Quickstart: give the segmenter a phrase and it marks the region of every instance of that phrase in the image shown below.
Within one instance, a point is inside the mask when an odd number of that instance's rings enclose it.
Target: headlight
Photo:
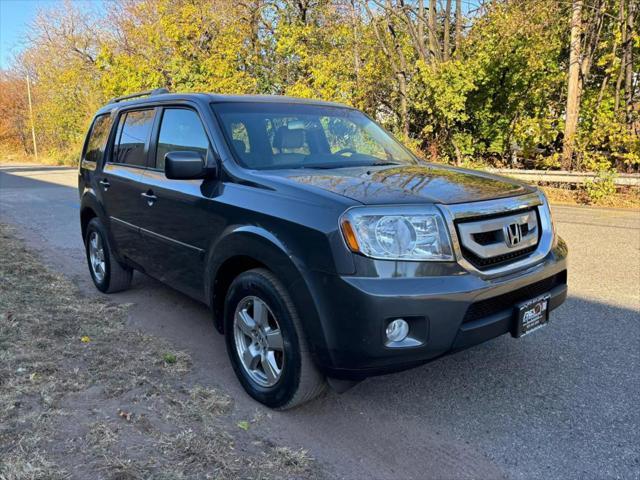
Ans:
[[[376,259],[422,261],[453,261],[451,245],[442,216],[434,206],[403,206],[401,207],[354,207],[346,211],[341,218],[341,228],[347,245],[353,251]]]

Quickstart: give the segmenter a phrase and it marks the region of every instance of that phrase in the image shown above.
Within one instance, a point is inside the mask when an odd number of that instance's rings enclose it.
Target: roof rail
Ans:
[[[167,88],[159,88],[150,90],[118,97],[113,98],[107,103],[111,104],[139,97],[146,96],[151,96],[170,93]]]

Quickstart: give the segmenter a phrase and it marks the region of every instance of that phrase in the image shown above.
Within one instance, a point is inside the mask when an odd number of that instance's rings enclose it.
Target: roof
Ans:
[[[344,108],[352,108],[340,103],[311,99],[293,97],[278,95],[229,95],[205,93],[162,93],[160,94],[153,94],[128,100],[113,101],[101,108],[97,114],[106,113],[125,106],[134,106],[138,105],[142,106],[151,103],[161,103],[173,101],[193,101],[205,103],[285,103],[315,105],[339,107]]]

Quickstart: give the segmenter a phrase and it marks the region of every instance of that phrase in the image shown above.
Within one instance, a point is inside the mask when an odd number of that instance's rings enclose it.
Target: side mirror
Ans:
[[[206,166],[205,157],[202,153],[194,151],[172,151],[165,154],[165,174],[167,178],[172,179],[184,180],[191,179],[202,179],[206,177],[208,172]]]

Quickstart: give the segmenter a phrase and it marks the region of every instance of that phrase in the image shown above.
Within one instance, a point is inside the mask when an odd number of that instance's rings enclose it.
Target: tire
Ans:
[[[240,382],[248,394],[256,400],[271,408],[285,410],[298,406],[320,395],[326,387],[326,381],[313,362],[301,327],[301,323],[294,305],[286,289],[273,273],[265,269],[253,269],[239,275],[232,283],[226,296],[224,314],[227,351],[234,370]],[[246,332],[251,323],[253,319],[253,334]]]
[[[134,271],[130,268],[122,265],[118,262],[113,254],[113,250],[109,242],[106,230],[99,218],[95,217],[88,224],[85,236],[85,245],[86,255],[90,273],[94,284],[98,290],[104,293],[113,293],[129,289]],[[92,257],[92,252],[97,251],[92,249],[91,243],[96,241],[98,254]],[[99,262],[102,267],[96,267]]]

